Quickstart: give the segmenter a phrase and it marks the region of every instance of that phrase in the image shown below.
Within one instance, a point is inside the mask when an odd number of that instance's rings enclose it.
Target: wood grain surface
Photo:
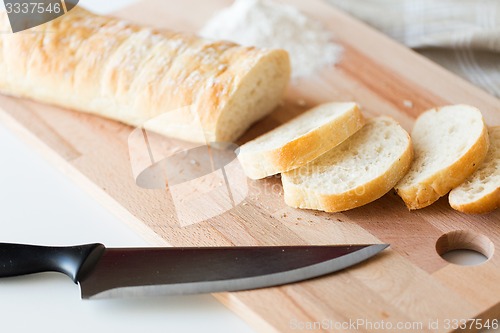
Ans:
[[[147,151],[128,144],[134,129],[112,121],[15,98],[0,96],[0,121],[11,127],[101,202],[155,245],[186,246],[329,244],[340,243],[390,243],[391,247],[376,258],[334,275],[286,286],[246,292],[216,294],[217,298],[259,330],[267,332],[320,331],[351,332],[353,327],[334,325],[363,319],[367,325],[358,327],[359,333],[376,331],[367,324],[386,322],[385,331],[402,332],[397,323],[421,323],[422,327],[412,331],[453,331],[445,326],[446,319],[498,318],[500,314],[500,258],[494,251],[500,244],[500,211],[476,216],[462,214],[450,208],[446,196],[426,209],[409,212],[399,197],[392,192],[364,207],[336,214],[292,209],[284,205],[280,178],[273,177],[260,181],[244,180],[248,193],[243,201],[231,210],[202,222],[184,225],[177,220],[170,189],[146,189],[136,185],[137,166],[149,166],[136,149],[156,159],[168,155],[175,142],[147,133],[154,149]],[[288,0],[334,32],[336,41],[345,48],[341,62],[335,67],[323,69],[314,77],[293,82],[289,87],[285,103],[272,114],[252,127],[238,143],[242,143],[278,125],[318,103],[330,101],[357,101],[367,116],[384,114],[394,117],[409,131],[417,115],[431,107],[465,102],[481,109],[488,125],[500,125],[500,101],[357,21],[320,1]],[[196,31],[218,9],[231,2],[223,0],[211,1],[192,0],[176,1],[146,0],[116,14],[137,22],[180,31]],[[490,256],[488,262],[475,266],[460,266],[447,263],[437,254],[457,246],[475,248]],[[208,201],[192,207],[193,211],[210,209],[213,202]],[[429,321],[437,321],[440,327],[428,327]],[[319,321],[315,329],[305,329]]]

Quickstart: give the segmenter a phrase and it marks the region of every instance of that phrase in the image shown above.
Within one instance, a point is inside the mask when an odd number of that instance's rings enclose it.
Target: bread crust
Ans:
[[[452,208],[461,212],[471,214],[485,214],[490,212],[500,207],[500,188],[497,189],[488,194],[484,196],[479,200],[461,204],[455,203],[450,200],[450,204]]]
[[[429,206],[454,188],[458,186],[478,168],[486,156],[489,146],[488,132],[485,125],[478,139],[466,153],[462,157],[446,168],[440,170],[424,180],[413,186],[403,187],[396,187],[395,190],[405,203],[410,210],[420,209]]]
[[[179,112],[159,125],[152,127],[161,134],[195,142],[220,141],[234,141],[254,122],[272,111],[280,102],[290,76],[290,65],[287,52],[283,50],[270,50],[239,46],[230,42],[205,40],[193,35],[176,33],[144,27],[115,18],[96,15],[77,6],[66,14],[43,25],[47,33],[36,33],[0,34],[0,92],[13,96],[30,98],[38,101],[114,119],[133,126],[140,126],[147,121],[171,111],[185,109],[186,113]],[[241,91],[252,91],[256,99],[264,102],[249,104],[248,112],[239,112],[243,97]],[[0,12],[0,26],[2,30],[10,31],[6,14]],[[267,80],[272,82],[272,89],[256,84]],[[202,126],[202,136],[199,129],[195,126]]]
[[[500,187],[498,187],[489,193],[480,197],[475,200],[471,200],[467,202],[454,197],[455,192],[461,188],[461,185],[458,188],[451,191],[449,197],[449,202],[451,207],[461,212],[471,214],[484,214],[492,211],[500,207]],[[489,128],[490,140],[490,151],[487,153],[492,155],[486,158],[488,162],[499,163],[499,161],[494,159],[497,157],[494,153],[494,146],[497,150],[500,149],[498,140],[500,132],[500,126]],[[470,189],[474,191],[474,187]],[[481,173],[481,170],[477,171]],[[470,180],[466,180],[467,183]],[[481,187],[481,184],[477,185]],[[486,161],[482,163],[487,163]]]
[[[398,181],[406,174],[410,167],[413,157],[413,149],[410,136],[407,133],[408,143],[404,151],[396,161],[382,174],[376,178],[366,183],[344,193],[327,195],[317,193],[302,187],[289,181],[286,176],[282,176],[285,203],[290,206],[295,208],[314,209],[329,212],[338,212],[347,210],[362,206],[371,202],[381,197],[391,190]]]
[[[252,179],[261,179],[279,173],[288,171],[297,168],[310,162],[345,140],[351,135],[363,127],[365,120],[358,106],[353,103],[352,112],[346,113],[333,121],[325,124],[279,147],[269,150],[250,152],[246,153],[242,151],[238,154],[238,158],[244,169],[247,176]],[[323,104],[318,107],[324,107]]]

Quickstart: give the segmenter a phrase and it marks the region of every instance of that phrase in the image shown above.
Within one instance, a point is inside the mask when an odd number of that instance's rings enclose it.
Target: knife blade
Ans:
[[[218,247],[170,247],[148,248],[107,248],[100,243],[65,247],[54,247],[22,244],[0,243],[0,277],[9,277],[51,271],[64,273],[80,286],[81,295],[84,299],[128,296],[175,295],[247,290],[281,285],[305,280],[336,272],[366,260],[386,248],[388,244],[339,245],[297,246]]]

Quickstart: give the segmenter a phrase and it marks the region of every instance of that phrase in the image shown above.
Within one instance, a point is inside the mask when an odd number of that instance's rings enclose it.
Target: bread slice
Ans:
[[[485,158],[489,145],[487,129],[480,111],[472,106],[462,105],[453,105],[429,110],[420,115],[415,124],[411,135],[415,151],[415,159],[408,174],[396,185],[395,189],[409,209],[418,209],[428,206],[459,185],[476,170]]]
[[[292,207],[314,209],[330,212],[343,211],[364,205],[379,198],[389,191],[404,175],[409,168],[413,155],[411,140],[407,132],[393,119],[386,117],[377,117],[369,120],[366,125],[349,139],[312,162],[302,167],[282,174],[285,203]]]
[[[43,29],[50,33],[0,33],[0,93],[31,99],[109,118],[134,126],[141,126],[148,121],[148,130],[187,141],[204,143],[218,141],[233,142],[253,123],[270,113],[281,102],[290,77],[290,62],[286,50],[245,47],[226,41],[211,41],[188,34],[156,29],[115,18],[93,14],[78,6],[62,16],[44,24]],[[0,31],[9,31],[9,21],[6,13],[0,12]]]
[[[308,163],[337,145],[356,132],[364,125],[365,121],[356,103],[326,103],[318,106],[265,134],[241,146],[238,152],[238,158],[247,176],[253,179],[259,179],[296,168]]]
[[[486,213],[494,210],[500,206],[500,126],[489,128],[490,147],[484,161],[480,166],[478,170],[473,174],[463,183],[458,187],[452,190],[449,195],[449,201],[451,206],[455,209],[465,213]]]

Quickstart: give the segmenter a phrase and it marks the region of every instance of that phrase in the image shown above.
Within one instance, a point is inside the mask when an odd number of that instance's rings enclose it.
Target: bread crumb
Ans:
[[[297,105],[300,106],[304,106],[306,105],[306,101],[303,99],[298,99],[296,102]]]
[[[403,105],[408,108],[412,108],[413,106],[413,102],[409,100],[403,100]]]

